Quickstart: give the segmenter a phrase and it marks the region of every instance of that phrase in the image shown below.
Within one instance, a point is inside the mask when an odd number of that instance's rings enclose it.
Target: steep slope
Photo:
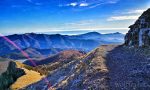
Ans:
[[[104,49],[102,45],[102,47],[98,48],[90,53],[83,57],[78,60],[73,60],[66,64],[65,64],[61,67],[53,71],[49,74],[48,79],[52,86],[52,88],[56,89],[73,90],[94,89],[107,89],[107,81],[110,79],[107,76],[108,70],[105,62],[106,62],[104,58],[103,59],[103,54],[104,56],[107,54],[103,52],[106,51],[105,48]],[[37,87],[42,90],[44,90],[44,86],[45,88],[46,86],[44,81],[41,81],[37,83],[29,86],[25,89],[30,90],[30,89],[35,90],[36,86]],[[115,47],[113,45],[109,50]],[[103,85],[103,87],[99,86],[102,85]]]
[[[149,47],[150,45],[150,9],[148,9],[148,10],[144,12],[134,24],[129,27],[130,29],[126,35],[125,38],[125,45],[132,46],[140,47],[138,46],[142,47],[140,46],[145,46]]]
[[[140,48],[139,49],[126,47],[125,46],[111,45],[104,45],[94,50],[81,59],[77,60],[70,61],[70,62],[63,65],[63,66],[51,71],[49,74],[48,79],[51,84],[51,88],[58,90],[81,90],[86,89],[86,90],[90,89],[95,90],[122,90],[120,89],[127,90],[146,90],[150,89],[150,83],[149,85],[150,79],[149,75],[150,73],[149,62],[150,54],[149,50]],[[27,87],[23,89],[28,90],[36,90],[37,86],[40,90],[46,90],[49,88],[48,87],[44,80],[42,80],[38,82],[30,85]]]

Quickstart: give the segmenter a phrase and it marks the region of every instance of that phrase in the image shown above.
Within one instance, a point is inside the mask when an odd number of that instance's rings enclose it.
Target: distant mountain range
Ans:
[[[52,48],[48,49],[42,49],[30,48],[26,48],[21,50],[23,50],[23,51],[27,53],[30,57],[31,58],[35,58],[37,61],[37,59],[41,59],[45,57],[49,57],[47,56],[58,53],[61,51],[63,51],[63,49]],[[18,50],[14,50],[10,51],[10,53],[3,55],[1,57],[5,58],[16,59],[14,60],[22,59],[26,59],[26,57]]]
[[[124,39],[124,34],[119,33],[101,34],[97,32],[89,32],[89,33],[78,35],[72,35],[72,36],[56,34],[51,35],[45,34],[25,33],[27,34],[16,34],[7,36],[5,36],[11,40],[19,47],[24,51],[27,52],[30,56],[31,57],[35,57],[46,56],[51,54],[55,54],[61,51],[66,50],[72,49],[75,50],[83,51],[87,52],[103,44],[108,44],[123,43]],[[20,51],[16,49],[16,48],[1,37],[0,40],[0,56],[7,58],[15,59],[19,59],[25,57],[21,55]]]

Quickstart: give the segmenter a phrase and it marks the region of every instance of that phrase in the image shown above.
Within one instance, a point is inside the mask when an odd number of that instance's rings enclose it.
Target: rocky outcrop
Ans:
[[[11,84],[15,82],[18,78],[25,74],[24,70],[20,68],[18,68],[16,63],[12,61],[10,61],[6,71],[5,72],[1,74],[0,79],[0,90],[7,90],[10,86]]]
[[[143,46],[145,47],[150,46],[150,7],[148,10],[144,12],[134,24],[129,27],[130,29],[126,35],[125,38],[125,45],[130,46],[143,47]]]

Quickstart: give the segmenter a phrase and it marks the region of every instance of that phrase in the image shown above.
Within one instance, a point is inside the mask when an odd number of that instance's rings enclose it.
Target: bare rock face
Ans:
[[[15,82],[17,79],[18,78],[22,76],[23,75],[25,75],[25,73],[23,69],[17,67],[16,63],[12,61],[10,61],[8,66],[6,72],[2,73],[0,76],[0,90],[8,90],[11,84]]]
[[[148,47],[150,46],[150,7],[148,10],[144,12],[134,24],[129,27],[130,29],[126,35],[125,38],[125,45],[129,46],[142,47],[144,46],[145,48],[145,46]]]

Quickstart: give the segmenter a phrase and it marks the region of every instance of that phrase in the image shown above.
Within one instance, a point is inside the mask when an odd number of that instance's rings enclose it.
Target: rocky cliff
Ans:
[[[0,75],[0,90],[7,90],[10,86],[10,85],[16,81],[17,79],[18,78],[25,74],[24,70],[20,68],[18,68],[16,63],[12,61],[10,61],[6,71]]]
[[[146,47],[144,46],[150,46],[150,8],[144,12],[134,24],[129,27],[130,29],[126,35],[125,38],[125,45],[129,46],[144,47],[142,46]]]

